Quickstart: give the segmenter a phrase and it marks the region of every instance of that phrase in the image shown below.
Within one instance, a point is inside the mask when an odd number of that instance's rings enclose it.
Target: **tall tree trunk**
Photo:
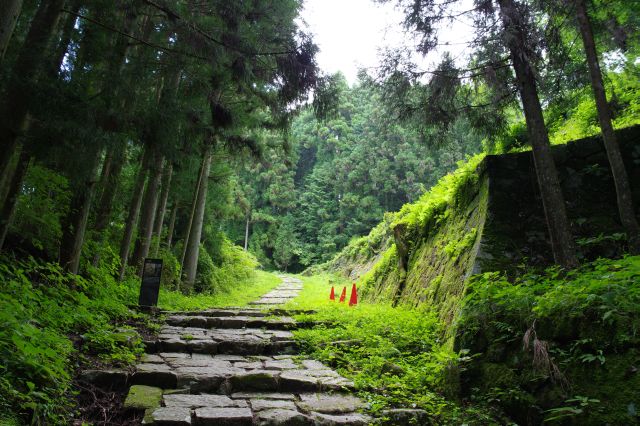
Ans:
[[[245,232],[244,247],[244,251],[247,251],[248,249],[249,230],[250,224],[250,218],[248,213],[247,215],[245,227]]]
[[[85,170],[89,170],[89,179],[83,183],[86,189],[77,191],[72,198],[71,207],[63,233],[60,252],[60,263],[71,272],[78,273],[80,257],[93,197],[96,189],[96,175],[102,147],[97,141],[92,141],[89,164],[84,164]],[[100,115],[99,120],[108,120],[113,114],[113,101],[120,90],[120,74],[125,63],[129,45],[128,39],[121,35],[115,38],[115,44],[106,59],[107,73],[102,85],[103,91],[107,100],[107,117]],[[128,32],[135,21],[135,14],[125,13],[124,31]],[[105,177],[109,174],[110,164],[110,158],[108,154],[106,160],[109,164],[105,164]],[[83,181],[83,173],[74,169],[73,174]]]
[[[37,75],[46,61],[48,45],[59,20],[64,0],[42,1],[32,21],[23,46],[13,68],[0,110],[0,174],[6,175],[12,154],[16,149],[18,138],[28,129],[29,104],[32,100],[33,86]]]
[[[189,219],[185,235],[183,248],[181,257],[180,262],[181,271],[184,271],[187,248],[194,221],[200,187],[202,183],[204,170],[204,163],[201,163],[194,191],[193,199],[189,215]]]
[[[114,152],[110,172],[103,182],[101,196],[98,204],[94,229],[97,235],[101,235],[108,225],[111,214],[113,202],[116,193],[121,172],[124,165],[126,154],[126,149],[124,148]]]
[[[98,190],[104,190],[107,181],[111,173],[113,160],[113,154],[112,150],[107,150],[103,163],[98,184]]]
[[[131,261],[132,265],[141,268],[144,258],[148,257],[152,236],[154,220],[158,202],[158,191],[162,175],[164,157],[159,153],[154,153],[154,160],[150,170],[149,176],[142,204],[138,229],[138,234]]]
[[[82,247],[84,242],[86,229],[91,206],[97,183],[97,173],[101,151],[100,149],[96,149],[89,161],[88,168],[90,174],[86,180],[83,179],[80,184],[84,184],[84,187],[77,185],[73,193],[69,211],[63,223],[63,234],[60,247],[59,262],[63,268],[72,273],[77,274],[79,269]]]
[[[196,279],[198,258],[204,220],[209,172],[211,163],[211,153],[210,148],[207,148],[203,157],[202,170],[202,179],[198,189],[196,203],[196,208],[194,212],[193,222],[186,245],[185,266],[184,270],[185,282],[189,285],[193,285]]]
[[[121,264],[119,274],[119,279],[122,280],[126,270],[132,238],[140,209],[144,190],[144,186],[148,169],[148,154],[145,149],[142,156],[140,168],[136,176],[129,207],[128,215],[125,223],[125,227],[119,250]]]
[[[5,54],[14,30],[16,23],[21,11],[23,0],[3,0],[0,3],[0,63],[4,58]]]
[[[174,231],[177,212],[179,209],[179,203],[176,201],[174,204],[169,222],[168,230],[167,235],[166,246],[167,250],[171,250],[172,244],[173,235]]]
[[[169,161],[164,173],[162,185],[162,191],[160,197],[160,201],[156,215],[153,231],[153,235],[156,237],[156,242],[154,252],[154,256],[158,256],[161,243],[161,237],[164,220],[172,177],[173,165]]]
[[[640,253],[640,228],[634,210],[631,188],[611,119],[611,113],[607,99],[590,21],[584,0],[575,0],[577,18],[587,59],[596,106],[603,139],[614,181],[616,191],[619,214],[623,228],[627,233],[631,252],[635,254]]]
[[[26,174],[30,161],[30,155],[23,149],[20,153],[17,164],[12,177],[7,194],[0,213],[0,250],[2,250],[5,240],[15,212],[15,209],[24,177]]]
[[[12,178],[16,169],[19,159],[20,155],[23,150],[22,148],[22,144],[18,144],[13,155],[11,156],[10,161],[7,168],[7,174],[0,176],[0,206],[4,203],[8,193],[12,185]]]
[[[542,109],[538,95],[534,72],[532,66],[527,57],[527,52],[525,27],[521,13],[513,0],[498,0],[502,20],[504,27],[504,39],[510,51],[511,58],[516,75],[518,88],[521,98],[531,144],[535,167],[551,242],[555,262],[566,268],[573,268],[578,266],[574,242],[571,234],[564,201],[544,121]]]

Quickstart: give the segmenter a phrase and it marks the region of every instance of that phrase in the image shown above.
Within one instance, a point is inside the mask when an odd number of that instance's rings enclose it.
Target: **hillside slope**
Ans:
[[[459,302],[465,293],[467,279],[474,273],[505,270],[509,275],[516,275],[526,267],[552,265],[550,249],[531,153],[523,152],[499,155],[477,156],[443,179],[415,203],[405,205],[399,212],[390,214],[367,236],[354,240],[325,267],[330,270],[361,281],[366,297],[372,300],[391,300],[398,303],[435,309],[447,324],[451,324],[459,311]],[[559,171],[574,235],[577,239],[581,258],[585,260],[619,255],[624,247],[624,236],[618,222],[614,188],[602,142],[598,136],[552,147]],[[636,201],[640,198],[640,172],[640,126],[634,126],[617,131]]]

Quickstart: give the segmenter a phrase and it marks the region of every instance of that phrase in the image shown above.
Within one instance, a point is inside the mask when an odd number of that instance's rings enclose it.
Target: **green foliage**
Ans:
[[[45,253],[51,259],[56,257],[58,241],[62,234],[60,221],[66,213],[71,196],[68,186],[68,181],[58,173],[36,164],[30,167],[23,186],[23,190],[18,199],[15,216],[11,231],[25,240],[38,250]]]
[[[254,273],[258,263],[255,257],[251,254],[234,245],[227,238],[222,238],[218,254],[218,263],[214,261],[207,251],[204,246],[200,247],[198,263],[198,275],[196,280],[195,289],[196,293],[204,293],[213,294],[226,292],[235,287],[238,282],[248,282],[254,277]]]
[[[575,100],[572,106],[561,104],[557,106],[551,105],[547,113],[550,123],[550,136],[552,143],[557,144],[599,134],[600,130],[595,103],[590,86],[575,91],[573,95]],[[640,83],[638,78],[639,64],[630,61],[623,68],[606,74],[607,96],[614,115],[613,124],[616,129],[627,127],[640,123]]]
[[[480,139],[465,120],[456,120],[448,130],[439,133],[439,143],[431,147],[424,144],[417,130],[391,121],[381,101],[381,90],[364,74],[354,87],[348,87],[342,76],[337,75],[331,96],[339,99],[333,115],[322,120],[315,118],[310,109],[304,110],[292,123],[291,138],[294,148],[289,152],[269,150],[263,161],[254,165],[242,164],[238,203],[244,209],[228,226],[230,234],[237,243],[243,240],[247,215],[251,220],[249,248],[265,266],[297,271],[307,266],[328,261],[354,238],[364,235],[381,220],[385,212],[397,210],[405,203],[415,200],[441,176],[454,169],[457,162],[480,150]]]
[[[37,423],[67,423],[64,419],[70,408],[70,384],[76,352],[69,337],[84,334],[82,350],[126,366],[143,350],[137,334],[118,325],[134,315],[125,306],[135,302],[137,287],[133,281],[116,283],[107,270],[91,268],[87,278],[65,273],[58,265],[39,262],[32,259],[21,261],[3,258],[0,264],[0,355],[4,362],[0,369],[0,411],[13,413]]]
[[[179,260],[176,257],[172,252],[162,247],[159,252],[159,257],[163,260],[163,264],[161,282],[161,287],[167,289],[174,290],[178,288],[181,277],[181,273]]]
[[[179,291],[174,291],[163,288],[160,290],[158,306],[163,309],[172,310],[185,310],[206,309],[214,307],[245,306],[250,302],[257,299],[261,296],[279,285],[281,281],[278,277],[269,273],[257,270],[253,272],[250,277],[243,279],[231,282],[225,287],[214,293],[207,293],[186,295]]]
[[[339,294],[343,285],[347,286],[347,297],[351,288],[348,281],[331,275],[301,277],[305,285],[299,297],[287,306],[291,308],[314,308],[318,313],[297,316],[298,320],[319,322],[314,327],[296,330],[293,335],[302,344],[302,352],[335,368],[344,376],[354,381],[359,396],[367,402],[371,411],[379,415],[382,409],[402,407],[426,409],[434,424],[460,424],[466,421],[476,424],[486,424],[492,419],[481,410],[471,407],[462,408],[444,396],[447,389],[446,377],[459,362],[459,357],[441,343],[442,325],[433,313],[382,304],[361,303],[354,307],[327,300],[333,284]]]
[[[445,218],[445,213],[448,206],[456,205],[462,191],[469,185],[478,181],[478,168],[485,155],[480,154],[459,165],[458,169],[440,179],[436,185],[423,195],[414,203],[404,205],[397,215],[392,227],[402,225],[406,226],[409,241],[420,236],[425,229],[429,229],[429,224],[436,224]]]
[[[476,365],[469,375],[470,386],[479,386],[476,395],[486,393],[490,383],[496,383],[495,374],[490,376],[486,366],[499,365],[513,373],[499,383],[503,392],[508,390],[524,395],[522,401],[542,401],[543,412],[537,414],[546,421],[557,421],[570,416],[579,424],[625,424],[634,421],[627,411],[628,404],[637,400],[638,378],[625,372],[636,357],[640,326],[640,257],[629,256],[621,259],[601,259],[567,273],[554,267],[540,273],[530,272],[510,282],[502,273],[488,273],[472,277],[458,325],[458,345],[477,353]],[[504,400],[495,402],[517,420],[519,405]],[[538,388],[530,388],[532,382],[540,383]]]

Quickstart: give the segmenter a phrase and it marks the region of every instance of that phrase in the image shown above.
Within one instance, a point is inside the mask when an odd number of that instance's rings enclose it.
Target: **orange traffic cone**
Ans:
[[[352,288],[351,294],[349,302],[349,306],[357,305],[358,301],[357,290],[355,282],[354,281]]]
[[[345,301],[346,295],[346,285],[345,288],[344,286],[340,297],[339,302],[341,302],[341,303]]]
[[[334,286],[332,286],[331,289],[330,295],[329,299],[333,301],[335,301],[335,295]]]

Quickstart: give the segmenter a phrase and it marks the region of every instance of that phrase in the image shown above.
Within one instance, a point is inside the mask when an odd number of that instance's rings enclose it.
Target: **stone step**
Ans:
[[[175,353],[159,353],[145,356],[129,380],[129,384],[153,386],[168,389],[182,389],[189,393],[198,393],[231,394],[241,392],[287,392],[292,393],[330,391],[348,391],[353,389],[353,383],[321,363],[313,360],[300,360],[290,355],[259,356],[218,355]]]
[[[187,327],[212,328],[232,329],[251,328],[266,328],[274,330],[289,330],[296,329],[297,325],[296,321],[289,317],[280,317],[276,318],[268,317],[244,316],[239,315],[222,317],[224,316],[201,316],[174,315],[167,317],[166,322],[169,326]]]
[[[250,302],[251,305],[260,305],[264,306],[275,305],[281,305],[286,303],[293,299],[294,298],[288,298],[274,297],[272,298],[262,298],[258,300]]]
[[[295,309],[286,310],[288,309],[273,308],[269,309],[255,308],[245,308],[241,309],[233,308],[227,309],[214,309],[198,311],[162,311],[162,315],[173,316],[190,316],[213,317],[233,317],[237,316],[246,317],[254,317],[289,316],[303,314],[312,314],[317,312],[313,310]]]
[[[162,396],[162,389],[143,386],[132,386],[125,403],[126,408],[146,410],[145,423],[157,426],[182,425],[344,425],[368,425],[372,418],[356,412],[364,408],[362,401],[352,396],[339,394],[311,393],[296,393],[240,392],[229,395],[205,394],[182,394],[166,393]],[[153,397],[145,397],[145,394]]]
[[[286,330],[275,330],[254,328],[228,329],[219,328],[209,329],[197,327],[182,327],[166,325],[162,327],[156,340],[146,342],[146,353],[171,352],[210,354],[263,355],[282,354],[291,354],[298,348],[291,332]]]
[[[193,316],[216,317],[232,317],[236,316],[255,317],[264,317],[270,315],[270,313],[258,308],[228,308],[226,309],[213,309],[194,311],[162,311],[162,314],[167,315]]]

